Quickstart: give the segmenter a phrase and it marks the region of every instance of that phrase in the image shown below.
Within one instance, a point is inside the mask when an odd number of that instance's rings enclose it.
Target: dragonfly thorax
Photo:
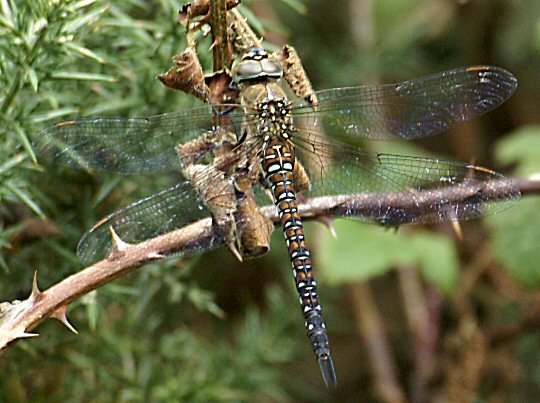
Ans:
[[[258,113],[259,121],[258,128],[257,126],[258,133],[263,136],[263,141],[267,143],[272,139],[278,137],[286,140],[290,139],[293,129],[292,120],[290,114],[289,102],[279,97],[278,99],[268,100],[259,103],[256,108]]]

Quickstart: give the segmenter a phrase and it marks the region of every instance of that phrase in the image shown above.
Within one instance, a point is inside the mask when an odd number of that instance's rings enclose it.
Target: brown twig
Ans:
[[[414,222],[419,217],[425,214],[426,210],[433,211],[433,206],[440,205],[442,199],[445,205],[456,204],[476,195],[481,191],[483,200],[504,200],[509,191],[513,193],[522,186],[527,189],[527,194],[540,193],[540,181],[522,179],[518,179],[512,184],[507,180],[496,180],[485,182],[478,182],[477,185],[471,184],[466,193],[463,187],[449,187],[435,191],[431,190],[413,191],[385,194],[359,194],[317,197],[304,201],[299,208],[303,218],[309,219],[324,215],[336,217],[351,216],[366,217],[385,225],[392,226],[393,222],[389,218],[382,222],[386,218],[378,216],[380,212],[396,210],[406,211],[407,217],[399,217]],[[437,222],[436,218],[432,221]]]
[[[411,401],[418,403],[430,402],[428,390],[429,383],[434,373],[436,361],[436,351],[439,326],[439,322],[433,313],[433,309],[430,310],[431,305],[428,301],[428,293],[424,290],[420,276],[417,270],[413,267],[402,267],[397,271],[404,304],[403,305],[412,338],[411,342],[414,362],[410,377],[410,389]]]
[[[233,46],[230,41],[228,31],[227,11],[239,4],[241,0],[197,0],[182,7],[180,11],[181,22],[186,24],[189,47],[181,54],[173,57],[174,66],[169,69],[166,73],[158,75],[158,79],[166,86],[173,89],[183,91],[204,101],[217,105],[231,102],[237,97],[238,92],[230,87],[231,80],[230,69],[233,62]],[[208,23],[211,28],[212,37],[213,73],[205,76],[196,54],[194,41],[191,33],[189,20],[198,17],[198,24]]]
[[[354,302],[354,310],[357,317],[356,324],[357,322],[358,332],[362,335],[365,344],[369,362],[372,368],[375,384],[382,401],[396,403],[407,401],[405,394],[400,385],[397,375],[396,366],[389,348],[385,329],[383,324],[375,302],[369,285],[365,282],[351,285],[351,291]]]
[[[227,5],[225,0],[210,0],[210,14],[211,16],[210,23],[213,40],[212,48],[213,54],[213,67],[215,73],[226,68],[230,68],[232,61],[232,51],[227,32],[228,27],[227,20]]]
[[[205,20],[210,18],[212,3],[210,0],[195,0],[191,2],[182,6],[179,11],[179,22],[183,25],[187,25],[189,21],[196,17],[201,17]],[[225,4],[227,11],[239,5],[242,0],[226,0],[221,4]]]
[[[26,335],[33,328],[77,298],[108,283],[121,276],[131,272],[148,262],[181,251],[196,250],[198,245],[212,245],[216,247],[223,245],[221,236],[212,225],[211,219],[207,218],[177,230],[135,245],[124,244],[121,240],[116,240],[113,252],[109,257],[69,277],[43,292],[34,291],[27,300],[17,303],[4,303],[0,305],[0,350],[4,349],[11,342]],[[380,195],[360,195],[318,197],[299,203],[299,210],[306,219],[316,220],[320,217],[339,217],[353,205],[357,212],[370,212],[376,206],[380,207]],[[526,194],[540,194],[540,181],[517,180],[518,185],[528,190]],[[274,206],[266,206],[261,209],[270,220],[277,224],[279,219]],[[429,206],[432,201],[427,198],[423,198],[424,206]],[[489,187],[497,192],[496,183]],[[361,201],[363,208],[358,207]]]
[[[459,318],[459,322],[455,331],[445,338],[445,350],[443,376],[444,382],[442,386],[442,394],[444,401],[455,403],[473,401],[478,392],[478,386],[481,380],[482,370],[489,356],[488,345],[484,334],[479,326],[478,321],[474,314],[470,311]]]
[[[474,309],[472,294],[481,278],[482,274],[488,269],[491,261],[491,253],[488,247],[476,251],[473,261],[463,268],[460,280],[460,285],[452,295],[449,302],[449,308],[457,322],[455,329],[449,331],[441,341],[442,349],[440,356],[443,383],[439,391],[446,400],[454,402],[468,401],[472,400],[478,388],[484,366],[489,358],[488,345],[485,333],[481,327],[480,320]]]

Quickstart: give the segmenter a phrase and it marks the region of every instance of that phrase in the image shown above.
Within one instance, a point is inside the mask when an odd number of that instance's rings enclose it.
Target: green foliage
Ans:
[[[496,259],[512,276],[515,280],[530,287],[538,287],[540,283],[540,273],[539,269],[540,255],[540,249],[537,242],[540,237],[540,200],[536,198],[528,198],[520,201],[519,206],[497,216],[491,217],[488,222],[494,227],[491,243]]]
[[[107,309],[108,314],[101,320],[97,333],[83,334],[81,340],[74,340],[64,351],[66,362],[72,369],[63,379],[57,398],[61,400],[85,400],[90,396],[95,401],[113,400],[130,401],[250,401],[255,396],[283,401],[286,397],[278,370],[279,365],[287,362],[293,352],[290,348],[296,344],[289,333],[296,321],[285,303],[287,299],[280,290],[274,289],[268,293],[270,312],[263,317],[255,308],[248,309],[242,322],[233,332],[231,342],[225,337],[215,339],[196,334],[180,321],[177,314],[172,320],[157,313],[149,297],[138,295],[127,299],[124,308],[113,302]],[[81,376],[89,381],[77,388],[69,387],[73,383],[78,383]],[[225,323],[214,323],[215,330],[221,333],[225,330]],[[88,357],[88,352],[77,347],[80,343],[95,353],[92,358]],[[114,320],[112,316],[122,316],[121,320]],[[179,306],[169,301],[175,309]]]
[[[161,380],[149,396],[151,400],[168,401],[172,400],[205,401],[251,401],[255,399],[272,399],[282,402],[287,396],[279,376],[279,366],[287,362],[293,353],[292,348],[296,343],[291,338],[290,330],[295,326],[295,320],[289,312],[288,306],[282,302],[287,299],[282,292],[274,288],[269,291],[268,299],[270,311],[263,320],[260,313],[253,309],[248,310],[244,321],[234,336],[233,346],[228,346],[229,342],[225,338],[215,344],[196,339],[188,331],[172,332],[162,338],[159,344],[160,356],[167,357],[166,364],[170,371],[156,372],[157,376],[166,378],[165,383]]]
[[[540,283],[540,273],[538,263],[540,259],[540,249],[537,242],[540,237],[540,200],[536,198],[529,198],[520,201],[519,208],[512,209],[504,214],[490,218],[489,222],[494,228],[491,244],[497,260],[512,276],[515,280],[529,287],[538,287]],[[496,149],[497,158],[505,165],[515,165],[515,171],[519,176],[536,175],[540,172],[540,126],[529,125],[522,127],[511,133],[502,141],[498,145]]]
[[[159,276],[164,271],[150,270],[155,272],[144,283],[147,294],[140,294],[140,284],[135,284],[131,289],[136,292],[121,299],[117,292],[106,291],[107,307],[94,333],[85,330],[78,336],[60,336],[66,332],[54,323],[42,328],[44,338],[33,343],[23,342],[19,344],[31,353],[22,354],[21,361],[15,364],[12,351],[6,357],[10,365],[9,376],[0,379],[0,396],[16,396],[31,392],[32,400],[61,401],[165,401],[216,402],[265,400],[286,401],[288,395],[279,371],[295,356],[294,349],[302,340],[297,324],[297,312],[289,308],[290,299],[278,288],[269,288],[267,296],[268,312],[264,313],[253,307],[246,309],[245,314],[238,318],[238,327],[231,336],[226,333],[224,321],[210,321],[189,309],[189,304],[167,301],[168,307],[164,313],[159,310],[156,301],[166,286],[159,286]],[[209,327],[215,334],[202,335],[190,330],[203,324]],[[41,383],[51,384],[51,388],[30,390],[29,386]],[[24,384],[17,384],[19,378]]]
[[[540,173],[540,126],[534,125],[523,126],[511,133],[503,140],[499,143],[496,149],[496,154],[499,161],[506,165],[516,165],[516,175],[523,176]]]
[[[4,216],[9,216],[6,206],[15,203],[23,203],[42,219],[45,215],[41,206],[55,204],[31,184],[30,172],[39,170],[29,140],[43,125],[68,116],[120,113],[156,113],[169,107],[175,96],[153,80],[156,73],[164,70],[181,42],[178,28],[170,18],[176,11],[173,3],[145,4],[96,1],[51,1],[3,2],[0,22],[0,94],[0,121],[6,134],[0,145],[0,201]],[[10,231],[10,224],[6,224],[3,231]]]
[[[375,276],[379,276],[393,269],[406,266],[419,268],[427,281],[435,285],[445,292],[451,292],[456,284],[458,267],[456,252],[453,242],[447,237],[438,235],[419,232],[413,232],[408,229],[393,231],[369,225],[364,225],[348,221],[340,220],[335,223],[338,240],[334,239],[328,232],[322,233],[320,242],[326,246],[319,250],[320,270],[327,281],[335,285],[344,283],[364,281]]]

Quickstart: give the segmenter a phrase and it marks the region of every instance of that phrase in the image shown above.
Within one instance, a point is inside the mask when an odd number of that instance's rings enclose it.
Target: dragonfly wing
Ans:
[[[295,138],[297,158],[301,161],[311,180],[311,190],[302,195],[309,197],[342,195],[343,209],[338,209],[337,214],[360,220],[393,226],[409,223],[434,223],[452,220],[464,220],[496,213],[514,204],[520,198],[520,193],[514,181],[488,169],[462,163],[436,159],[385,154],[370,154],[358,148],[312,134],[305,133]]]
[[[92,172],[103,172],[127,174],[146,174],[178,170],[182,166],[176,150],[177,145],[187,143],[206,133],[212,133],[218,123],[227,130],[234,130],[234,122],[243,117],[240,109],[226,115],[227,119],[217,120],[209,106],[197,108],[145,118],[94,118],[66,121],[47,128],[40,133],[35,144],[38,153],[46,159],[65,166],[81,167]],[[227,105],[232,108],[238,105]]]
[[[318,104],[314,107],[298,100],[298,106],[293,106],[295,121],[299,127],[314,127],[324,130],[329,136],[336,137],[342,136],[359,138],[386,139],[398,138],[413,139],[434,135],[446,130],[459,123],[484,114],[492,110],[507,100],[517,88],[517,80],[509,71],[493,66],[477,66],[451,70],[418,79],[396,84],[329,89],[317,92]]]
[[[134,203],[109,215],[100,221],[90,230],[85,234],[79,243],[77,250],[78,257],[85,262],[90,263],[104,258],[111,252],[112,240],[110,229],[112,227],[122,240],[129,243],[138,243],[150,238],[170,232],[208,216],[208,211],[201,201],[197,192],[188,182],[182,182],[170,188]],[[192,246],[188,250],[178,251],[180,256],[202,252],[214,249],[222,245],[223,241],[217,238]]]

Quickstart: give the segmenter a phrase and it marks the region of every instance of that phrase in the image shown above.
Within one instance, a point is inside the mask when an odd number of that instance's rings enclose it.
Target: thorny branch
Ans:
[[[63,314],[68,304],[83,295],[108,283],[119,277],[131,272],[145,264],[181,250],[188,250],[199,244],[206,244],[220,241],[210,218],[206,218],[182,228],[135,245],[126,244],[113,234],[113,250],[109,257],[71,276],[42,292],[38,290],[36,280],[29,299],[16,303],[0,303],[0,350],[5,349],[9,343],[20,338],[32,336],[28,332],[49,317],[54,317],[67,323]],[[358,210],[358,204],[362,205],[364,211],[373,211],[380,203],[380,195],[361,195],[319,197],[307,200],[299,204],[299,210],[305,220],[322,220],[339,217],[353,205]],[[540,194],[540,180],[516,179],[517,185],[524,195]],[[263,213],[276,225],[279,219],[273,205],[262,208]],[[497,186],[497,182],[489,186],[495,196],[498,191],[505,191]],[[424,208],[432,202],[427,198],[423,198]],[[410,198],[419,197],[418,193],[410,192]],[[402,194],[399,200],[403,200]]]

